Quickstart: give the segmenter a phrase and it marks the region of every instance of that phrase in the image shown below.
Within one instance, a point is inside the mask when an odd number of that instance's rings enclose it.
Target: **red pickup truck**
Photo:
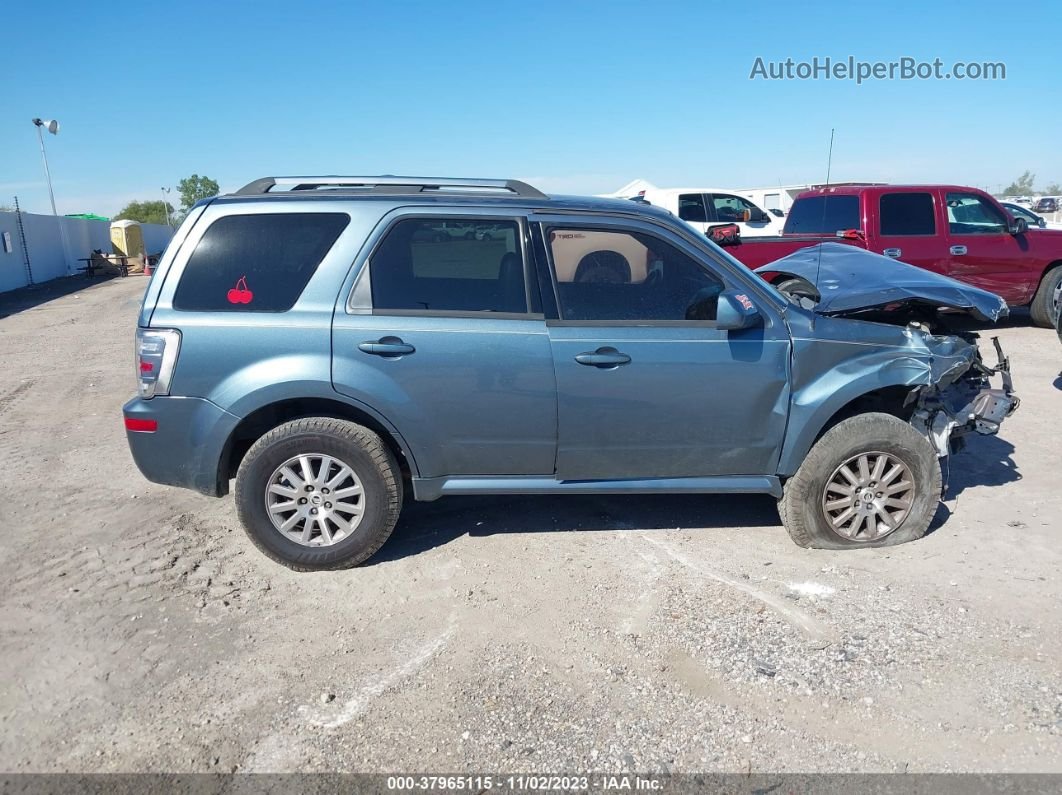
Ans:
[[[780,237],[747,238],[726,250],[751,269],[763,266],[804,247],[827,241],[846,242],[967,283],[1000,295],[1011,306],[1029,305],[1033,322],[1038,326],[1054,327],[1053,297],[1062,285],[1062,231],[1029,229],[1023,219],[1014,219],[994,198],[975,188],[945,185],[898,185],[847,184],[821,187],[801,193],[794,201]]]

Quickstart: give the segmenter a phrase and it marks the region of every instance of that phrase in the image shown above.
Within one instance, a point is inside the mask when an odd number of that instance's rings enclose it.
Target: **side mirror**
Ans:
[[[1028,222],[1023,218],[1020,217],[1012,220],[1009,228],[1009,234],[1016,236],[1026,233],[1028,229]]]
[[[1037,226],[1042,229],[1047,228],[1047,221],[1043,217],[1039,217],[1037,221]]]
[[[766,212],[762,210],[758,210],[754,215],[754,221],[766,223],[771,221],[771,216]]]
[[[739,330],[753,327],[763,323],[762,317],[747,293],[734,290],[725,290],[718,297],[716,319],[718,328],[725,330]]]

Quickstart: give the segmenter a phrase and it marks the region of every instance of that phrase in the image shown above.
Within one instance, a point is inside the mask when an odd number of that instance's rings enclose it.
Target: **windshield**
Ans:
[[[1023,217],[1029,222],[1036,223],[1039,221],[1039,217],[1030,211],[1020,206],[1008,203],[1003,206],[1010,211],[1015,217]]]
[[[784,229],[784,234],[820,234],[835,235],[838,231],[862,228],[859,207],[859,197],[855,195],[837,195],[825,196],[819,195],[798,198],[794,203],[787,218]]]
[[[672,216],[672,221],[683,228],[691,242],[695,242],[699,247],[704,247],[715,257],[725,260],[738,272],[749,272],[746,266],[709,238],[706,234],[687,222]],[[782,310],[790,306],[790,301],[781,294],[773,284],[761,279],[756,279],[758,288],[769,294],[776,302],[776,308]]]

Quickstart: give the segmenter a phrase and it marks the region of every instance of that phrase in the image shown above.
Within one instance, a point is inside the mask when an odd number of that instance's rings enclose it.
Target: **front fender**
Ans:
[[[778,475],[791,476],[795,472],[830,419],[851,402],[865,395],[887,387],[914,387],[928,382],[926,368],[911,360],[898,363],[874,361],[874,357],[867,357],[859,362],[867,368],[858,374],[841,370],[828,372],[795,395],[791,404],[789,426],[778,465]]]
[[[793,355],[793,379],[789,420],[776,474],[785,477],[794,474],[829,421],[848,404],[865,395],[891,387],[914,388],[931,384],[947,383],[972,366],[977,348],[955,338],[931,337],[917,330],[853,320],[818,317],[802,330],[800,321],[794,324]]]

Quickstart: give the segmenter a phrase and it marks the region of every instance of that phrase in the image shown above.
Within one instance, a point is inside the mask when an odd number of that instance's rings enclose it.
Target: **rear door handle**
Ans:
[[[887,248],[883,250],[883,255],[888,257],[895,258],[900,257],[902,252],[900,248]]]
[[[967,247],[962,245],[955,245],[950,248],[950,254],[956,256],[967,255]]]
[[[581,365],[592,366],[602,369],[612,369],[630,363],[631,359],[629,355],[622,353],[611,347],[602,347],[593,352],[584,352],[575,356],[575,361]]]
[[[415,352],[415,348],[413,345],[406,343],[398,337],[388,336],[375,341],[369,341],[363,342],[358,345],[358,349],[365,353],[390,358],[411,354]]]

